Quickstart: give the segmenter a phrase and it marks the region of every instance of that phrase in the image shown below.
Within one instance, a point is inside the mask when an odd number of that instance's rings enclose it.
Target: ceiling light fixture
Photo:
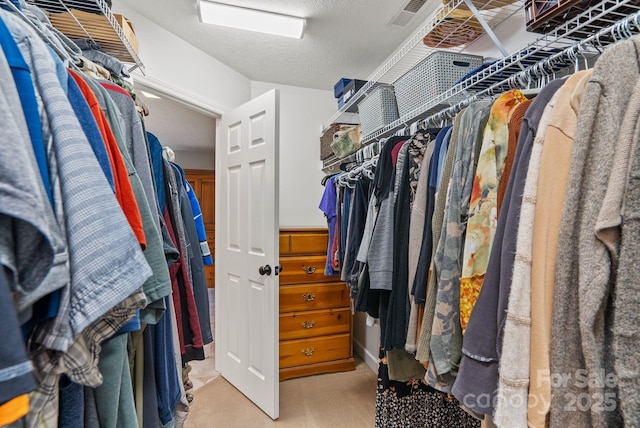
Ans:
[[[200,18],[203,23],[216,25],[252,31],[300,39],[302,38],[306,24],[306,19],[259,10],[240,7],[208,1],[200,1],[199,6]]]

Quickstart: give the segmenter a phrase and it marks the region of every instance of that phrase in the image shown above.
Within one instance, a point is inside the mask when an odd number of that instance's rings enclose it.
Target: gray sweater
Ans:
[[[634,154],[629,175],[628,167],[631,163],[623,162],[620,169],[627,172],[624,178],[629,178],[624,198],[624,211],[621,219],[618,211],[617,220],[623,224],[619,255],[619,266],[613,292],[613,343],[614,367],[617,378],[619,403],[625,427],[636,427],[640,425],[640,361],[638,357],[638,345],[640,341],[639,327],[640,323],[639,299],[640,293],[640,254],[637,249],[640,241],[640,160],[639,146],[640,140],[640,80],[637,79],[619,136],[620,144],[624,147],[630,147],[629,153]],[[616,208],[622,208],[618,203]]]
[[[637,81],[640,71],[638,52],[640,39],[636,37],[630,40],[621,42],[606,50],[597,62],[591,81],[587,85],[579,114],[566,199],[562,219],[557,258],[552,333],[551,366],[552,375],[561,375],[568,381],[553,385],[550,419],[550,428],[590,426],[597,427],[623,426],[616,402],[609,406],[608,397],[615,396],[615,381],[612,389],[606,386],[606,375],[613,372],[610,326],[610,293],[613,283],[610,254],[606,246],[595,234],[597,219],[607,192],[607,186],[612,169],[614,154],[617,149],[620,126],[629,101],[630,85]],[[589,397],[592,405],[586,406],[576,398]]]

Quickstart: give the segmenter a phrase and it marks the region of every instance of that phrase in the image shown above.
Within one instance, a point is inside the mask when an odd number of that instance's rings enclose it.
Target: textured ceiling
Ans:
[[[299,40],[203,24],[198,21],[197,0],[117,0],[124,5],[139,12],[174,34],[209,54],[252,80],[321,89],[331,89],[336,81],[341,77],[365,79],[418,27],[439,4],[441,0],[430,0],[404,28],[386,24],[407,0],[219,0],[226,3],[307,18],[307,27],[303,39]]]

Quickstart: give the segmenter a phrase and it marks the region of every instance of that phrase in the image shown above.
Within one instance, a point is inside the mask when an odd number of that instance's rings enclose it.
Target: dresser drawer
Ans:
[[[297,339],[301,338],[350,332],[351,318],[350,309],[346,308],[344,309],[331,309],[299,312],[287,313],[281,313],[279,326],[280,336],[280,340]]]
[[[280,255],[295,255],[314,254],[319,255],[326,254],[328,243],[328,233],[326,229],[306,229],[302,230],[288,229],[283,229],[280,233]]]
[[[327,254],[328,238],[326,231],[324,232],[319,232],[297,233],[291,234],[290,247],[292,254]]]
[[[294,284],[316,282],[324,282],[334,280],[339,280],[339,277],[324,276],[324,272],[326,260],[326,255],[317,255],[313,256],[303,256],[281,257],[279,262],[282,266],[282,271],[280,275],[280,284]]]
[[[280,367],[284,368],[348,358],[352,357],[352,347],[349,333],[330,336],[323,336],[314,338],[294,340],[280,341]]]
[[[350,306],[349,290],[344,283],[327,283],[323,284],[306,284],[286,286],[281,286],[279,292],[279,298],[280,302],[279,307],[281,313],[319,309],[337,308]]]
[[[215,280],[215,266],[213,265],[206,265],[205,264],[204,269],[207,285],[208,288],[214,288]]]

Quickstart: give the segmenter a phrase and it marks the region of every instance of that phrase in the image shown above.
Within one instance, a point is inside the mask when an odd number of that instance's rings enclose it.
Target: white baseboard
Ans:
[[[354,350],[357,355],[369,366],[374,373],[378,373],[378,369],[379,365],[378,361],[378,357],[374,355],[356,339],[354,338],[353,342],[354,346]]]

